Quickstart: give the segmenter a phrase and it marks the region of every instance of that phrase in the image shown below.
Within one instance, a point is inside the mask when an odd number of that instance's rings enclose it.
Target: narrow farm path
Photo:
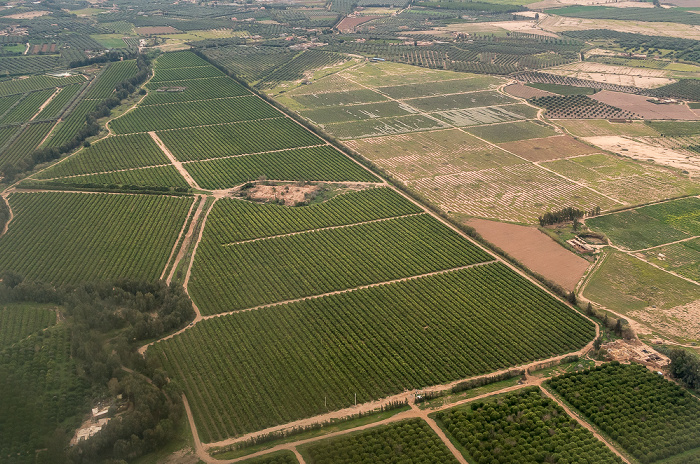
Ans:
[[[8,231],[9,227],[10,224],[14,217],[14,214],[8,199],[9,194],[2,194],[4,195],[0,195],[0,200],[6,203],[8,211],[9,211],[9,216],[6,222],[3,227],[3,229],[0,233],[0,237],[2,237]]]
[[[323,146],[326,145],[331,145],[328,143],[321,143],[313,145],[299,147],[287,148],[262,152],[246,153],[216,157],[194,160],[187,160],[180,163],[185,164],[197,163],[205,161],[217,160],[233,158],[244,157],[253,155],[257,155],[274,153],[278,153],[287,151],[305,149]]]
[[[60,93],[61,89],[62,88],[56,88],[56,89],[52,95],[39,107],[37,111],[29,120],[29,121],[33,121],[50,102]]]
[[[591,425],[580,417],[577,413],[572,410],[561,400],[547,389],[540,385],[540,390],[548,397],[555,402],[566,411],[566,413],[577,421],[580,425],[588,430],[600,441],[604,443],[607,447],[627,464],[631,464],[630,461],[613,446]]]
[[[191,188],[201,190],[201,188],[192,177],[188,171],[184,168],[181,162],[176,159],[176,158],[158,136],[155,131],[149,131],[148,134],[156,143],[165,155],[170,159],[171,163],[178,171],[184,178]]]
[[[420,212],[418,213],[414,213],[403,215],[377,219],[360,222],[356,223],[324,227],[289,233],[251,239],[223,244],[222,246],[230,246],[244,244],[261,241],[286,237],[311,233],[321,231],[346,228],[380,222],[384,222],[393,220],[427,214],[424,212]]]
[[[100,175],[118,173],[122,172],[135,171],[149,168],[164,167],[172,165],[170,164],[162,164],[146,166],[139,167],[133,168],[128,168],[106,171],[94,172],[90,173],[70,175],[43,179],[46,180],[65,179],[76,178],[94,175]]]
[[[411,409],[416,415],[426,422],[435,433],[446,446],[460,464],[469,464],[461,453],[457,449],[433,419],[428,416],[429,412],[426,410],[420,410],[414,402],[410,402]]]
[[[167,277],[166,282],[168,285],[171,283],[177,268],[179,264],[184,257],[194,235],[194,233],[203,211],[206,203],[206,196],[199,196],[199,202],[193,218],[188,229],[175,260],[172,266],[171,271]],[[162,279],[165,276],[161,276]]]
[[[184,234],[193,210],[197,204],[202,202],[201,196],[197,196],[195,200],[192,203],[189,209],[182,227],[174,244],[165,266],[159,278],[161,280],[165,279],[165,274],[167,270],[169,265],[178,249],[178,245],[180,245],[181,240]],[[168,285],[171,281],[166,281]]]
[[[61,118],[58,118],[53,126],[47,134],[42,139],[37,146],[37,147],[41,147],[44,143],[49,137],[51,135],[58,125],[62,120]]]
[[[630,251],[630,253],[634,253],[652,250],[658,248],[660,248],[666,246],[684,242],[700,238],[700,236],[696,235],[697,236],[694,236],[679,240],[662,244],[660,245],[655,246],[642,249],[634,250]]]

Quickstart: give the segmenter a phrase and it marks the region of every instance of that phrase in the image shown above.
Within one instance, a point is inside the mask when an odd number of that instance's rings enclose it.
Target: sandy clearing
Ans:
[[[5,18],[18,19],[31,19],[39,17],[50,14],[50,11],[31,11],[27,12],[19,13],[5,16]]]
[[[696,300],[685,305],[677,306],[669,309],[655,308],[648,307],[643,310],[635,311],[629,313],[630,317],[649,325],[666,336],[673,338],[689,339],[697,341],[700,340],[700,300]]]
[[[500,248],[529,268],[569,290],[573,290],[585,273],[590,263],[572,252],[564,248],[536,228],[481,219],[469,219],[466,224],[475,228],[486,240]]]
[[[609,29],[621,32],[640,33],[640,34],[675,37],[693,39],[697,40],[700,39],[700,27],[682,24],[662,22],[651,22],[635,21],[613,20],[590,19],[555,16],[549,16],[539,22],[539,26],[544,30],[556,33],[565,31],[576,30],[601,29]],[[533,5],[529,5],[530,8],[538,8]]]
[[[594,81],[604,83],[634,87],[645,88],[655,88],[675,82],[675,80],[669,78],[661,77],[639,76],[635,75],[580,71],[563,69],[548,69],[547,72],[549,73],[568,77]]]
[[[684,152],[661,147],[648,145],[644,143],[621,136],[597,136],[593,137],[585,137],[581,139],[603,149],[620,155],[643,161],[652,160],[659,164],[687,171],[694,176],[700,175],[700,157],[690,157]]]
[[[686,104],[657,104],[650,102],[648,97],[637,95],[603,90],[591,96],[595,100],[638,114],[646,119],[666,119],[689,120],[696,120],[700,119]]]

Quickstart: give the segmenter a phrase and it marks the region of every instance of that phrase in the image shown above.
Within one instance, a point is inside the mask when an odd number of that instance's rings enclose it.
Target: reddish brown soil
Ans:
[[[499,146],[528,160],[535,162],[552,160],[587,154],[597,153],[601,150],[580,142],[568,135],[561,135],[513,142],[501,143]]]
[[[361,24],[380,17],[381,16],[363,16],[359,17],[346,17],[338,24],[337,29],[341,32],[353,32],[355,27]]]
[[[488,241],[503,250],[533,271],[558,284],[568,290],[572,290],[583,276],[588,266],[589,262],[564,248],[534,227],[523,226],[480,219],[469,219],[466,224],[472,227]]]
[[[520,83],[516,83],[507,86],[503,89],[509,94],[516,97],[528,99],[536,97],[541,97],[554,95],[556,94],[542,90],[527,86]]]
[[[179,30],[171,26],[156,26],[152,27],[142,27],[136,28],[137,35],[165,34],[173,34],[180,33]]]
[[[646,119],[667,119],[696,120],[700,119],[686,104],[656,104],[648,101],[649,97],[638,95],[603,90],[590,97],[596,100],[639,115]]]

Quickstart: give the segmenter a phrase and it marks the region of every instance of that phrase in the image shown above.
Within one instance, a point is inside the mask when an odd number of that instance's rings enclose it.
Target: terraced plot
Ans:
[[[355,392],[359,403],[416,388],[445,382],[578,349],[594,337],[593,325],[544,292],[501,264],[487,264],[468,269],[268,308],[204,320],[176,337],[156,344],[147,351],[147,356],[157,356],[185,390],[203,441],[208,442],[353,405]]]
[[[236,310],[340,290],[489,261],[491,257],[429,215],[414,216],[251,242],[225,243],[211,231],[205,235],[196,255],[189,287],[190,294],[205,315]]]
[[[377,182],[378,180],[374,175],[332,147],[326,145],[316,147],[297,149],[193,162],[183,165],[201,187],[207,189],[221,189],[232,188],[243,183],[261,179],[310,181],[357,182]]]
[[[83,149],[70,157],[37,175],[38,179],[47,179],[88,174],[143,167],[169,164],[171,162],[148,134],[135,134],[126,136],[110,137],[94,143],[89,147]]]
[[[156,196],[65,193],[13,193],[8,200],[15,215],[6,234],[0,237],[0,271],[12,270],[27,278],[59,283],[67,283],[124,277],[139,279],[157,279],[163,269],[192,202],[192,198],[160,197]]]
[[[159,106],[147,106],[139,107],[110,122],[110,127],[116,134],[123,134],[190,127],[279,117],[281,113],[273,107],[256,96],[246,96],[215,100],[208,100],[173,104],[163,108]]]
[[[246,154],[259,153],[280,150],[326,144],[323,140],[289,118],[279,118],[260,121],[247,121],[231,124],[158,132],[158,135],[177,159],[181,161],[188,161],[201,160]]]

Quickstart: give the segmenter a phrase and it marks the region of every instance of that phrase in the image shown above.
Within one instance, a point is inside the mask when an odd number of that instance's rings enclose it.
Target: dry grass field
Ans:
[[[580,142],[568,135],[559,135],[549,137],[524,140],[499,144],[500,147],[528,160],[535,162],[552,160],[596,153],[600,151],[596,148]]]

